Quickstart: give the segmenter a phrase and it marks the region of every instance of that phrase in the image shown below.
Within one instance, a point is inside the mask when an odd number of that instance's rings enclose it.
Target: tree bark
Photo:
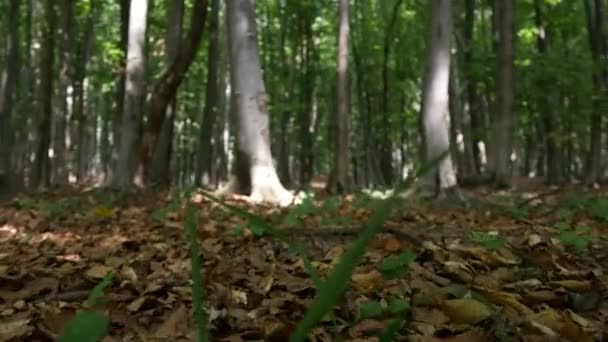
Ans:
[[[341,193],[346,191],[350,188],[349,169],[348,171],[349,159],[349,80],[348,74],[349,38],[350,25],[349,20],[349,0],[339,0],[339,6],[338,10],[339,14],[338,46],[337,63],[337,108],[335,120],[336,125],[334,153],[334,163],[329,185],[330,191]]]
[[[592,110],[590,118],[590,130],[589,151],[585,179],[588,184],[594,184],[600,181],[601,175],[602,141],[602,130],[604,122],[602,112],[602,107],[608,108],[608,101],[600,94],[605,94],[608,90],[608,68],[601,58],[608,59],[608,33],[604,32],[605,8],[601,0],[583,0],[584,2],[587,26],[587,30],[593,65],[593,71],[592,75],[593,88],[597,90],[597,94],[592,94]]]
[[[464,142],[467,155],[473,154],[474,164],[474,168],[470,170],[470,176],[475,176],[481,173],[482,167],[480,145],[483,135],[483,126],[479,116],[477,83],[475,78],[473,62],[474,58],[474,39],[475,9],[475,0],[466,0],[465,5],[465,18],[463,40],[464,49],[463,56],[463,61],[464,77],[466,78],[464,90],[465,94],[464,117]]]
[[[167,106],[162,122],[161,128],[157,142],[154,148],[148,178],[148,183],[164,186],[169,186],[171,176],[169,171],[172,149],[174,122],[177,106],[177,97],[175,94]],[[167,38],[167,57],[168,65],[170,65],[175,61],[180,47],[182,32],[182,26],[184,11],[184,0],[172,0],[168,18],[169,26]]]
[[[221,57],[219,20],[220,6],[219,0],[212,0],[209,26],[210,34],[207,58],[207,77],[205,99],[205,104],[201,118],[201,125],[199,133],[199,144],[196,167],[196,175],[195,180],[197,185],[207,187],[211,186],[212,180],[212,169],[213,155],[212,140],[214,127],[218,116],[220,89],[220,79],[224,75],[219,73],[220,55]]]
[[[119,71],[116,82],[116,89],[114,103],[114,115],[112,119],[112,140],[113,144],[112,151],[112,164],[110,172],[112,172],[117,169],[117,162],[119,150],[124,99],[125,97],[126,71],[126,60],[128,45],[129,24],[130,10],[130,4],[131,0],[120,0],[120,38],[119,47],[122,53],[122,58],[119,67]],[[113,175],[108,179],[108,180],[112,179]]]
[[[513,71],[514,57],[514,0],[495,0],[495,11],[497,30],[498,32],[496,94],[496,124],[494,128],[495,135],[494,148],[495,153],[494,160],[494,179],[497,186],[501,187],[510,186],[512,179],[512,162],[511,157],[514,147],[515,114],[513,109],[514,93]]]
[[[70,0],[62,0],[63,22],[63,26],[61,30],[61,63],[59,80],[60,86],[59,94],[60,100],[60,112],[57,116],[55,122],[54,153],[54,183],[64,185],[68,183],[69,170],[68,159],[68,151],[69,147],[66,143],[66,130],[72,114],[73,95],[72,82],[73,75],[72,66],[72,59],[74,43],[74,1]]]
[[[421,114],[424,142],[424,162],[432,162],[448,151],[447,156],[437,163],[429,175],[431,190],[437,195],[442,195],[448,190],[456,186],[456,179],[451,157],[449,153],[449,129],[447,120],[449,104],[450,46],[450,39],[452,32],[452,15],[451,0],[431,0],[432,9],[431,20],[427,46],[427,63],[423,86],[423,94]]]
[[[290,203],[294,197],[282,185],[277,175],[272,159],[270,147],[268,108],[268,99],[263,82],[257,45],[257,32],[252,0],[227,0],[227,8],[229,27],[230,55],[231,67],[231,82],[238,121],[237,153],[234,173],[235,177],[227,190],[239,192],[250,192],[251,199],[257,201],[266,201],[285,205]]]
[[[130,188],[134,185],[135,165],[137,161],[136,150],[141,117],[142,105],[142,98],[144,91],[145,57],[144,50],[147,24],[148,6],[148,0],[131,0],[130,8],[129,31],[126,71],[125,92],[123,108],[121,134],[119,151],[115,174],[113,180],[113,186],[121,188]]]
[[[183,80],[190,66],[195,58],[201,43],[204,30],[207,12],[207,0],[197,0],[192,10],[191,25],[187,39],[182,43],[174,61],[155,84],[150,97],[149,109],[150,111],[147,123],[143,131],[139,158],[139,168],[138,172],[142,177],[148,175],[153,149],[156,145],[162,125],[164,115],[169,104],[175,97],[179,86]]]
[[[393,146],[391,137],[390,98],[389,68],[390,48],[393,43],[393,31],[399,14],[399,10],[403,1],[401,0],[396,0],[392,9],[391,16],[384,35],[382,73],[382,101],[381,105],[382,115],[382,130],[380,151],[380,161],[383,177],[386,185],[390,185],[393,181]]]
[[[90,7],[86,19],[82,36],[78,45],[77,57],[77,63],[75,63],[74,92],[75,105],[74,110],[74,116],[78,124],[78,130],[75,137],[77,156],[77,171],[78,181],[82,183],[85,179],[88,171],[89,162],[88,145],[90,136],[88,128],[89,124],[89,117],[87,114],[89,103],[88,95],[85,83],[85,78],[87,74],[87,69],[91,53],[92,46],[94,39],[94,20],[96,16],[97,3],[93,2]]]
[[[39,92],[40,96],[38,126],[38,139],[32,178],[32,187],[47,187],[50,183],[50,166],[48,153],[50,145],[50,127],[52,119],[53,72],[55,40],[55,30],[56,24],[54,0],[47,0],[45,3],[45,24],[44,37],[41,48],[42,57],[41,62]]]
[[[562,179],[560,156],[560,147],[558,143],[558,136],[557,121],[552,108],[551,90],[553,82],[549,79],[550,75],[540,75],[539,88],[544,90],[541,95],[538,102],[545,134],[546,158],[546,182],[550,185],[559,184]],[[548,52],[550,44],[549,37],[550,33],[544,19],[544,13],[543,2],[540,0],[534,0],[535,23],[538,31],[537,40],[537,45],[538,51],[542,58],[548,58]]]
[[[18,25],[20,2],[19,0],[12,0],[9,2],[8,17],[8,32],[5,43],[5,62],[0,74],[0,193],[6,190],[9,190],[13,176],[12,166],[12,149],[14,137],[12,123],[13,107],[15,90],[15,84],[17,80],[19,47],[18,41],[19,31],[19,25]]]

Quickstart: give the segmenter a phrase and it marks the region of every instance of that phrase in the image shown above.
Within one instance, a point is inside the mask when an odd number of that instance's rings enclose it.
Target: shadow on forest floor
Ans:
[[[584,194],[570,189],[553,190],[534,185],[533,193],[496,193],[481,189],[465,191],[474,200],[468,208],[409,200],[386,221],[383,233],[377,236],[353,275],[349,287],[334,310],[336,320],[325,320],[313,331],[312,340],[333,341],[337,335],[348,341],[374,340],[394,314],[405,315],[406,323],[396,336],[415,341],[509,341],[523,336],[528,341],[563,338],[574,341],[603,340],[607,321],[607,242],[608,198],[602,190]],[[111,321],[110,336],[103,341],[183,341],[192,340],[190,264],[182,227],[183,203],[165,194],[141,194],[125,199],[109,191],[59,191],[14,199],[0,207],[0,327],[0,341],[54,341],[71,318],[83,307],[90,290],[109,272],[115,272],[116,280],[106,291],[105,302],[91,309],[105,313]],[[310,304],[316,292],[297,255],[272,238],[255,236],[246,221],[209,202],[199,203],[199,230],[208,299],[206,305],[211,321],[211,333],[218,341],[288,340],[288,334]],[[252,206],[235,198],[230,201],[261,215],[277,227],[288,229],[293,240],[303,242],[321,275],[327,273],[356,237],[371,214],[374,200],[367,197],[353,195],[306,201],[297,207],[279,209],[263,206]],[[413,253],[406,273],[393,278],[384,275],[386,261],[407,251]]]

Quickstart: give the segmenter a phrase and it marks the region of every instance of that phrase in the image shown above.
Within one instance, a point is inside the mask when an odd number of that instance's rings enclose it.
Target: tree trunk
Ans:
[[[335,120],[336,127],[334,153],[334,163],[329,185],[329,189],[333,192],[341,193],[346,191],[350,188],[349,169],[348,171],[349,159],[349,81],[348,75],[349,39],[350,24],[349,21],[349,0],[339,0],[339,18],[338,43],[337,66],[337,108]]]
[[[483,126],[479,117],[478,99],[477,98],[478,91],[474,74],[474,67],[473,63],[474,55],[474,41],[475,7],[475,0],[466,0],[465,5],[465,19],[463,39],[464,50],[463,55],[463,61],[464,77],[466,78],[464,91],[465,95],[464,113],[464,141],[467,155],[473,154],[474,164],[474,168],[470,170],[470,176],[478,175],[482,169],[480,145],[483,134]]]
[[[593,88],[597,90],[597,94],[592,94],[592,111],[590,119],[590,130],[589,151],[585,179],[588,184],[593,184],[599,182],[601,175],[602,141],[602,132],[603,124],[602,107],[608,108],[608,103],[601,94],[605,94],[608,90],[608,68],[601,58],[608,59],[608,33],[604,33],[605,8],[601,0],[584,0],[587,25],[587,30],[593,65],[592,82],[593,80]]]
[[[18,41],[19,29],[18,25],[20,0],[12,0],[9,2],[8,17],[8,32],[5,43],[5,62],[0,74],[0,193],[9,190],[13,177],[12,160],[12,149],[14,137],[12,123],[12,117],[15,88],[15,84],[17,80],[19,47]]]
[[[196,185],[208,187],[212,185],[212,171],[213,155],[212,140],[214,127],[218,116],[219,98],[221,95],[220,80],[223,76],[218,70],[221,56],[219,20],[220,6],[219,0],[212,0],[210,18],[210,38],[207,56],[207,77],[205,99],[205,105],[202,114],[199,135],[199,144],[196,167]]]
[[[541,114],[545,133],[546,159],[547,165],[546,182],[550,185],[559,184],[562,179],[562,175],[560,163],[560,148],[558,142],[558,136],[557,121],[552,108],[551,92],[552,84],[555,84],[550,75],[540,74],[539,87],[544,90],[540,96],[539,103],[539,111]],[[542,0],[534,0],[535,23],[538,31],[537,42],[538,51],[542,58],[548,58],[548,52],[550,44],[549,39],[550,32],[545,24],[543,6]]]
[[[282,204],[287,204],[291,202],[293,197],[282,185],[277,175],[271,155],[268,116],[268,99],[263,82],[257,45],[257,32],[252,0],[227,0],[227,8],[229,27],[230,55],[231,67],[231,86],[235,99],[236,111],[238,118],[238,135],[237,162],[234,172],[235,176],[229,190],[240,192],[250,191],[252,199],[258,201],[267,201]]]
[[[13,189],[23,189],[25,185],[26,174],[30,165],[28,152],[32,147],[30,140],[30,132],[35,129],[30,128],[35,120],[35,115],[28,115],[34,111],[34,92],[35,86],[33,80],[32,64],[31,59],[32,53],[31,49],[32,43],[32,26],[33,0],[26,0],[24,36],[25,43],[24,56],[24,60],[21,73],[21,94],[19,106],[20,115],[18,120],[15,123],[15,130],[17,137],[14,147],[14,157],[12,167],[14,171],[13,180],[10,182]]]
[[[435,194],[442,195],[445,191],[455,187],[457,183],[451,157],[449,153],[449,130],[447,118],[449,107],[449,97],[448,93],[450,69],[450,39],[452,32],[452,17],[451,0],[432,0],[431,4],[432,8],[431,21],[427,46],[427,63],[423,86],[423,94],[421,114],[424,142],[424,162],[432,162],[448,151],[447,156],[440,161],[429,175],[430,184]]]
[[[380,151],[380,161],[383,177],[386,185],[390,185],[393,181],[393,145],[391,141],[390,103],[389,70],[390,47],[395,43],[392,41],[394,28],[397,21],[400,7],[403,2],[402,0],[396,0],[392,9],[391,16],[384,35],[382,71],[382,101],[381,105],[382,119],[382,130]]]
[[[137,161],[136,148],[141,118],[142,104],[142,98],[144,94],[144,81],[145,63],[144,48],[146,32],[148,9],[148,0],[131,0],[129,24],[129,32],[126,71],[125,94],[123,106],[122,123],[119,152],[113,183],[114,187],[127,188],[131,188],[133,184],[135,172],[135,166]]]
[[[495,0],[495,12],[498,35],[497,59],[496,98],[496,123],[494,133],[495,139],[493,143],[494,147],[494,178],[496,185],[502,187],[511,185],[512,173],[513,173],[511,156],[513,152],[514,144],[515,116],[513,106],[514,91],[513,76],[514,52],[514,0]]]
[[[78,46],[77,61],[75,65],[74,91],[75,104],[74,115],[78,124],[78,129],[76,138],[77,154],[77,172],[78,180],[82,183],[85,179],[88,171],[89,157],[87,144],[90,137],[88,127],[89,125],[87,112],[89,98],[88,97],[87,86],[85,83],[85,78],[87,74],[87,69],[91,53],[92,46],[94,39],[93,32],[96,15],[97,3],[93,2],[90,7],[87,15],[82,37]]]
[[[50,169],[48,152],[50,147],[50,133],[52,117],[53,74],[55,39],[55,28],[56,24],[54,0],[47,0],[45,3],[45,24],[44,37],[42,41],[41,51],[42,55],[41,63],[39,92],[40,96],[38,127],[38,138],[32,180],[32,187],[47,187],[50,183]]]
[[[148,176],[153,149],[156,145],[162,125],[164,116],[168,105],[175,97],[179,86],[182,82],[188,70],[195,58],[201,43],[204,30],[207,12],[207,0],[197,0],[192,10],[191,21],[191,26],[188,34],[188,38],[181,44],[177,55],[174,61],[155,84],[151,94],[149,106],[150,114],[143,132],[139,157],[139,166],[138,173],[142,176]]]
[[[62,0],[63,20],[63,26],[61,32],[61,63],[59,79],[60,87],[59,93],[60,103],[60,111],[57,116],[55,121],[54,154],[54,183],[64,185],[68,183],[69,179],[68,151],[69,147],[66,143],[66,132],[68,123],[71,118],[73,105],[72,80],[73,75],[72,68],[72,59],[74,43],[74,1],[70,0]]]
[[[158,185],[169,186],[171,176],[169,173],[172,148],[174,126],[175,112],[177,108],[177,97],[175,94],[167,106],[162,122],[161,128],[157,142],[153,150],[152,158],[148,178],[149,183]],[[167,41],[167,58],[168,66],[175,62],[180,46],[182,33],[182,26],[184,11],[184,0],[172,0],[168,19],[169,25]]]
[[[123,59],[120,61],[119,72],[116,83],[116,88],[114,104],[114,115],[112,119],[112,140],[113,144],[112,149],[112,160],[111,173],[117,169],[117,162],[119,150],[124,99],[125,98],[126,70],[126,60],[128,45],[130,6],[131,0],[120,0],[120,38],[119,47],[122,53]],[[113,176],[107,180],[109,180],[114,177]]]
[[[313,32],[314,16],[307,12],[306,19],[304,25],[304,38],[302,44],[301,60],[303,72],[301,91],[301,109],[299,113],[300,147],[299,151],[300,173],[299,182],[300,186],[305,187],[311,180],[313,176],[314,162],[314,156],[313,152],[314,146],[314,93],[316,85],[316,77],[315,72],[317,53],[315,47]]]

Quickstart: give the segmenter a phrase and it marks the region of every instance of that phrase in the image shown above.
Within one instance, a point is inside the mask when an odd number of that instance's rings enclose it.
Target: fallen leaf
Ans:
[[[102,279],[109,273],[114,271],[111,267],[100,264],[95,264],[88,269],[86,270],[84,274],[89,278],[96,280],[101,279]]]
[[[357,289],[363,293],[369,293],[380,287],[384,281],[383,277],[381,273],[375,269],[373,269],[368,272],[364,273],[356,273],[352,275],[351,279]]]
[[[0,341],[10,341],[16,339],[22,340],[33,331],[33,327],[29,324],[32,318],[22,318],[15,318],[3,320],[0,320]]]
[[[188,309],[182,304],[174,311],[173,311],[155,331],[153,334],[153,337],[168,341],[171,341],[176,339],[187,335],[190,331],[189,325],[190,317]]]
[[[460,299],[455,299],[445,300],[442,306],[443,311],[449,316],[452,322],[464,324],[475,324],[484,320],[491,316],[491,312],[486,305],[472,298],[464,298]]]

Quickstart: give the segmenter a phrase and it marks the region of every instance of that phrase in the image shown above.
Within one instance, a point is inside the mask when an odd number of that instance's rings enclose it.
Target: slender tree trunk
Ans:
[[[28,150],[32,147],[30,141],[30,128],[33,124],[35,115],[28,115],[24,113],[34,113],[34,84],[32,74],[31,52],[32,40],[32,26],[33,0],[26,0],[25,20],[24,37],[25,44],[24,55],[24,61],[22,66],[21,79],[21,95],[19,106],[19,110],[21,114],[15,125],[15,131],[17,136],[16,143],[14,147],[14,157],[12,165],[14,171],[13,180],[10,182],[13,189],[21,189],[25,187],[25,182],[26,174],[30,165],[28,155]]]
[[[540,75],[541,79],[539,82],[540,89],[544,90],[539,99],[539,111],[542,117],[542,122],[544,126],[545,137],[547,169],[546,182],[551,185],[560,183],[562,179],[560,156],[560,148],[558,142],[558,136],[557,121],[552,108],[551,90],[553,82],[550,75]],[[537,42],[537,47],[540,54],[543,58],[547,58],[550,44],[549,39],[550,33],[544,19],[544,12],[542,0],[534,0],[535,23],[538,31]]]
[[[149,106],[150,114],[143,132],[140,151],[138,158],[139,166],[138,171],[139,177],[148,176],[153,150],[157,144],[165,113],[170,102],[175,98],[178,88],[195,58],[201,43],[205,25],[207,12],[207,0],[196,0],[193,8],[190,22],[191,26],[189,30],[188,37],[181,45],[174,61],[155,84],[151,94]]]
[[[473,154],[474,168],[470,170],[470,176],[474,176],[480,174],[482,169],[481,158],[481,152],[479,146],[482,140],[483,130],[483,126],[479,117],[478,98],[477,100],[478,91],[474,74],[474,67],[473,63],[474,55],[474,41],[475,7],[475,0],[466,0],[465,5],[465,19],[463,39],[464,40],[463,65],[465,81],[464,93],[466,94],[464,108],[464,141],[467,155]]]
[[[59,80],[60,86],[59,94],[60,100],[60,112],[56,117],[55,123],[54,152],[54,183],[62,185],[68,183],[69,170],[68,159],[68,151],[69,147],[66,143],[66,132],[68,123],[71,119],[73,99],[72,86],[72,79],[73,75],[72,68],[72,59],[74,43],[74,1],[70,0],[62,0],[63,21],[63,25],[61,33],[61,63]]]
[[[432,9],[431,22],[428,38],[427,57],[427,65],[424,80],[421,120],[423,124],[423,134],[425,143],[424,152],[424,161],[429,162],[433,161],[448,151],[447,156],[441,160],[429,175],[434,192],[439,195],[456,186],[456,179],[451,157],[449,153],[449,129],[447,119],[449,107],[449,97],[448,93],[450,69],[450,37],[452,33],[452,15],[451,0],[431,0]]]
[[[114,104],[114,114],[112,124],[112,140],[113,144],[112,149],[112,164],[110,172],[112,172],[117,169],[117,164],[120,142],[122,118],[126,84],[126,60],[128,45],[130,6],[131,0],[120,0],[120,38],[119,47],[124,57],[120,60],[119,72],[116,83],[116,88]],[[110,173],[111,176],[108,181],[114,176]]]
[[[349,159],[349,86],[348,68],[349,46],[349,33],[350,29],[349,16],[349,0],[339,0],[339,17],[338,44],[337,67],[337,108],[335,120],[336,125],[334,155],[334,162],[329,189],[333,192],[341,193],[346,191],[350,188],[349,169],[348,171]]]
[[[19,46],[18,42],[19,30],[18,20],[20,16],[20,0],[10,0],[8,12],[8,33],[6,37],[4,53],[6,57],[0,75],[0,193],[9,189],[13,178],[12,159],[11,161],[13,141],[14,137],[12,123],[13,108],[15,88],[15,84],[18,78],[17,74],[19,69],[18,64]]]
[[[113,181],[114,186],[122,188],[129,188],[133,186],[135,171],[135,165],[137,161],[136,150],[139,128],[141,123],[142,97],[144,94],[144,81],[145,63],[144,48],[146,33],[148,9],[148,0],[131,0],[129,24],[129,32],[126,71],[125,94],[123,108],[119,153]]]
[[[92,3],[87,15],[83,33],[79,46],[77,57],[77,63],[75,63],[75,75],[74,82],[75,102],[74,115],[78,124],[78,129],[76,138],[77,164],[77,172],[78,180],[82,183],[85,179],[88,171],[89,157],[87,144],[89,138],[88,121],[87,108],[89,107],[88,100],[87,84],[85,84],[85,79],[94,39],[93,33],[94,27],[94,20],[96,16],[97,3]]]
[[[282,204],[287,204],[291,202],[293,197],[282,185],[277,175],[272,159],[270,147],[268,108],[268,100],[263,81],[257,45],[257,33],[253,3],[249,0],[227,0],[227,8],[229,27],[230,55],[231,67],[231,82],[238,118],[238,144],[235,168],[234,172],[235,176],[229,190],[240,192],[250,191],[252,199],[258,201],[267,201]]]
[[[174,123],[177,107],[177,96],[174,96],[167,106],[164,117],[162,120],[162,125],[159,137],[153,151],[149,177],[149,183],[168,186],[171,177],[169,173],[173,139]],[[184,0],[172,0],[168,21],[169,25],[167,41],[168,41],[167,52],[167,58],[168,66],[175,62],[180,46],[182,33],[182,26],[184,11]]]
[[[40,97],[38,127],[38,139],[33,172],[32,181],[33,187],[47,187],[50,183],[50,166],[48,153],[50,145],[50,128],[52,118],[53,73],[55,41],[56,11],[54,6],[55,0],[47,0],[45,3],[45,24],[44,37],[41,48],[42,54],[39,91]]]
[[[494,149],[495,153],[495,163],[493,168],[495,183],[499,186],[510,186],[513,172],[511,156],[514,150],[515,116],[513,105],[514,91],[513,75],[514,53],[514,0],[495,0],[498,35],[499,42],[498,47],[496,90],[496,117]]]
[[[300,169],[300,186],[305,186],[312,180],[314,169],[314,156],[313,152],[314,146],[314,93],[316,85],[316,79],[315,70],[317,53],[315,48],[313,32],[314,16],[309,13],[310,9],[307,9],[306,19],[304,25],[304,36],[301,57],[303,73],[301,89],[302,89],[302,108],[299,113],[300,117],[299,123],[300,135],[300,149],[299,153]]]
[[[605,8],[601,0],[584,0],[587,25],[587,30],[593,65],[593,72],[592,77],[593,87],[598,93],[592,95],[592,111],[590,119],[590,132],[589,151],[585,179],[588,184],[593,184],[599,182],[601,175],[602,143],[602,130],[604,122],[602,114],[602,107],[608,108],[608,102],[602,94],[608,93],[608,68],[603,60],[608,59],[608,33],[604,32]]]
[[[392,9],[392,13],[384,35],[382,74],[382,101],[381,105],[382,117],[382,130],[380,151],[380,160],[381,168],[384,180],[389,186],[393,181],[393,147],[390,134],[391,130],[390,114],[390,97],[389,68],[390,48],[393,43],[393,32],[399,13],[400,8],[403,0],[396,0]]]
[[[196,167],[196,185],[208,187],[212,184],[213,151],[212,144],[213,131],[218,114],[219,97],[222,95],[220,85],[223,74],[219,73],[219,65],[221,56],[219,19],[220,9],[220,5],[219,0],[212,0],[210,18],[210,38],[207,56],[207,76],[205,100],[205,105],[202,114],[199,135],[199,144]]]

